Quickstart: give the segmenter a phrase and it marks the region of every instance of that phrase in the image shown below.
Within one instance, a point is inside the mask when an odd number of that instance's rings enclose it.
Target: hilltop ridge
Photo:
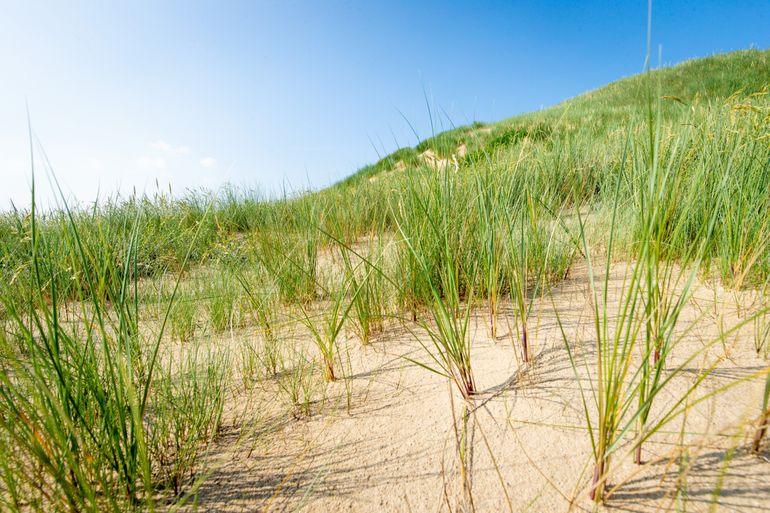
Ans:
[[[561,130],[561,137],[573,137],[586,130],[590,131],[592,136],[605,136],[614,129],[624,126],[634,116],[643,115],[651,87],[660,91],[662,117],[669,121],[677,120],[684,108],[694,103],[724,100],[736,94],[748,96],[761,91],[770,85],[770,49],[749,49],[687,60],[677,64],[626,77],[568,99],[542,110],[520,114],[490,123],[477,122],[443,131],[420,142],[416,146],[401,148],[339,182],[336,186],[351,185],[385,172],[426,165],[430,167],[434,159],[452,160],[453,155],[461,163],[470,163],[490,152],[512,150],[526,137],[531,141],[543,141]],[[457,151],[462,145],[465,149],[461,157]],[[429,151],[435,156],[426,158],[425,151]]]

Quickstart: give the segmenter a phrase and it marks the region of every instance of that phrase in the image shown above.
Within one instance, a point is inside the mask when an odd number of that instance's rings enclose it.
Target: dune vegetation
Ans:
[[[0,216],[0,506],[1,511],[213,511],[338,510],[563,511],[601,508],[637,511],[762,511],[770,504],[767,426],[770,416],[770,50],[748,50],[700,59],[627,78],[546,109],[493,123],[458,127],[434,113],[434,137],[401,149],[329,188],[269,198],[233,187],[214,193],[116,198],[88,206],[66,205],[46,212],[34,206]],[[35,151],[32,165],[38,180],[53,169]]]

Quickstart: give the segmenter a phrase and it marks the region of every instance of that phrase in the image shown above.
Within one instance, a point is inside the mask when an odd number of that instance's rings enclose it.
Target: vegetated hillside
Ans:
[[[147,276],[179,269],[189,249],[190,262],[204,262],[227,251],[235,234],[270,230],[277,225],[291,232],[311,218],[321,227],[344,226],[345,241],[372,230],[373,224],[384,223],[393,230],[392,208],[393,190],[401,179],[447,164],[475,172],[484,169],[505,173],[515,166],[541,174],[540,179],[570,189],[576,203],[597,199],[612,181],[626,136],[647,131],[648,106],[660,111],[664,131],[674,133],[697,120],[701,127],[706,118],[732,119],[767,104],[766,96],[755,96],[768,88],[770,81],[770,50],[746,50],[699,59],[621,80],[542,111],[520,115],[491,124],[476,123],[443,132],[410,148],[403,148],[322,191],[276,198],[231,186],[217,192],[193,191],[176,200],[161,192],[153,196],[106,199],[90,208],[73,207],[73,217],[83,232],[82,237],[114,247],[129,233],[139,211],[144,221],[136,255],[137,271]],[[5,279],[21,279],[17,272],[30,252],[30,212],[22,210],[0,215],[0,275]],[[48,239],[52,253],[72,258],[63,246],[63,239],[57,235],[68,216],[60,212],[38,212],[39,227],[52,235]],[[63,279],[60,291],[74,298],[79,280]],[[761,113],[755,115],[759,139],[769,131]],[[431,158],[420,157],[427,151]]]
[[[479,122],[445,131],[423,141],[415,147],[402,148],[342,181],[340,185],[352,185],[383,172],[401,168],[400,162],[409,167],[426,164],[418,156],[430,148],[442,158],[450,158],[464,142],[467,147],[466,156],[460,159],[461,163],[470,164],[481,157],[498,151],[515,152],[518,143],[523,141],[553,144],[565,139],[588,141],[597,145],[605,142],[619,131],[627,130],[632,119],[643,120],[651,95],[653,100],[661,99],[660,111],[664,122],[671,123],[681,119],[698,106],[723,103],[731,97],[745,98],[767,89],[770,84],[770,49],[763,50],[751,49],[696,59],[622,79],[540,111],[519,115],[489,124]]]
[[[46,213],[13,211],[0,218],[0,472],[0,510],[111,512],[147,510],[188,500],[190,510],[422,510],[489,511],[590,509],[589,499],[623,510],[712,510],[725,496],[738,511],[764,511],[767,504],[765,438],[770,411],[770,108],[768,51],[746,51],[694,61],[621,81],[540,112],[448,131],[394,154],[332,188],[285,198],[265,198],[235,189],[174,199],[159,194]]]

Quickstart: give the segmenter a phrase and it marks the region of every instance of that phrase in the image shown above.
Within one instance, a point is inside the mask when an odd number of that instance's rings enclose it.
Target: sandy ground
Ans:
[[[593,462],[579,385],[590,395],[595,357],[594,335],[588,302],[587,274],[584,267],[553,289],[552,296],[536,300],[532,321],[535,359],[531,365],[522,364],[509,336],[511,312],[501,312],[499,340],[491,340],[486,329],[486,312],[479,310],[472,324],[473,368],[480,393],[472,403],[468,423],[469,489],[464,489],[455,436],[464,406],[456,389],[443,377],[431,373],[404,358],[428,362],[424,351],[406,327],[394,323],[370,345],[363,348],[350,333],[341,351],[349,357],[348,379],[324,385],[316,374],[318,400],[309,416],[294,420],[271,384],[234,392],[227,407],[229,417],[208,461],[212,471],[193,502],[183,508],[187,511],[301,511],[322,512],[443,511],[516,512],[587,511],[597,509],[587,496]],[[758,416],[763,377],[735,383],[767,367],[766,361],[754,352],[751,323],[719,344],[709,344],[720,332],[742,320],[737,307],[748,300],[734,294],[699,285],[679,324],[694,327],[676,348],[668,367],[680,365],[686,355],[698,354],[658,397],[652,413],[665,411],[710,364],[717,365],[690,402],[731,383],[733,387],[691,406],[685,415],[672,420],[644,446],[644,466],[635,466],[631,458],[633,432],[614,458],[609,483],[613,493],[600,509],[635,512],[672,511],[770,511],[770,466],[767,449],[758,457],[746,451],[751,422]],[[578,364],[578,377],[570,363],[554,312],[555,304]],[[613,267],[611,287],[619,289],[628,266],[621,263]],[[303,334],[298,332],[293,335],[301,345]]]

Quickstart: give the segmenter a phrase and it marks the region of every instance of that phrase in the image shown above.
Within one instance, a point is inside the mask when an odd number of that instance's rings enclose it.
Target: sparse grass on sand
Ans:
[[[705,58],[627,78],[548,109],[487,125],[480,123],[441,132],[441,116],[433,117],[437,133],[414,148],[404,148],[326,190],[268,198],[230,188],[215,194],[118,198],[86,209],[75,205],[44,213],[34,206],[0,215],[0,506],[0,510],[104,512],[169,510],[544,511],[608,509],[641,511],[766,511],[770,499],[768,451],[770,222],[770,51],[751,50]]]

